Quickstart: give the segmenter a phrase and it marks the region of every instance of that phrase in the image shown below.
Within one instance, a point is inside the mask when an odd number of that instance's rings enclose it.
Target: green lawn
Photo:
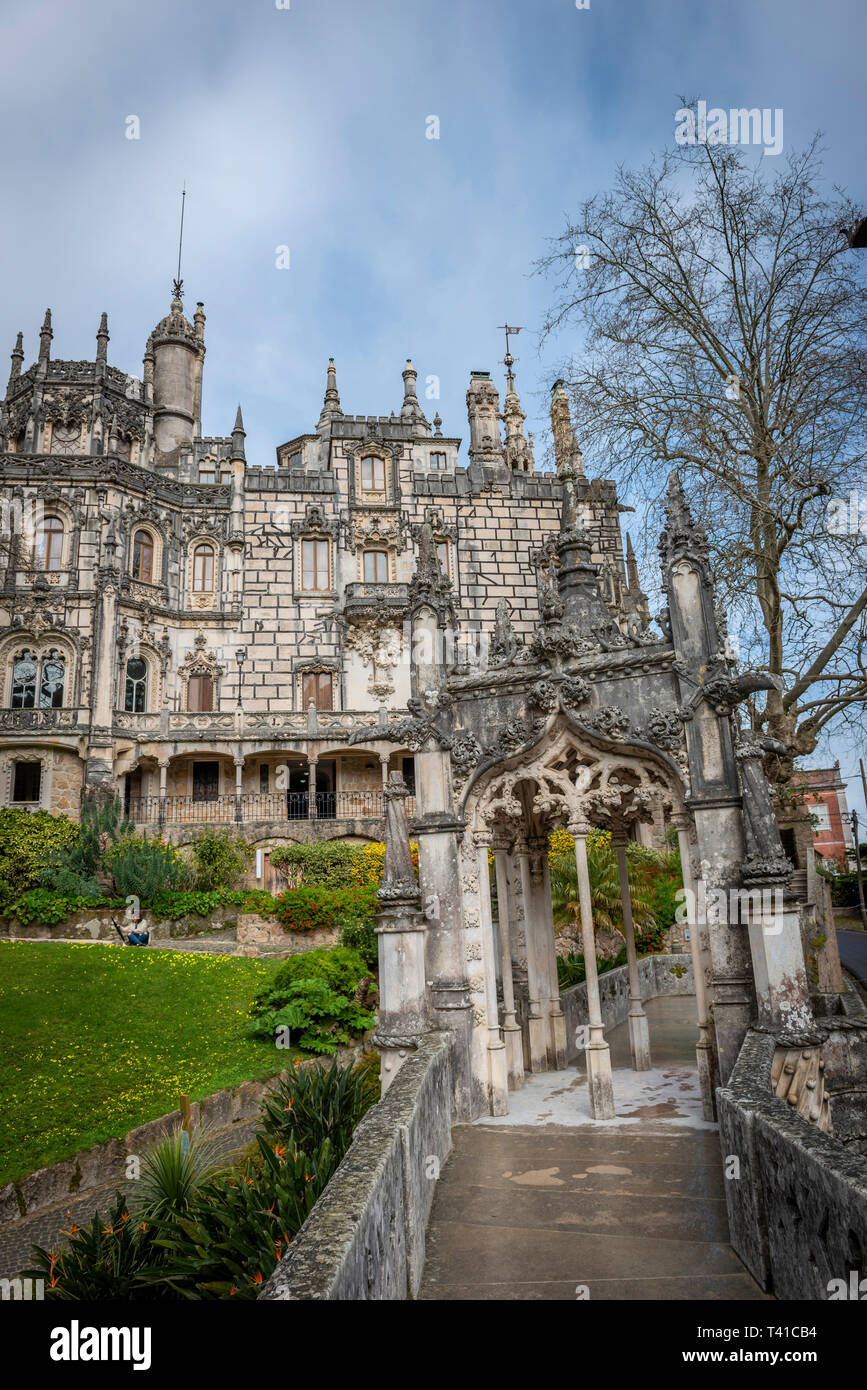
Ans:
[[[136,1126],[177,1108],[182,1092],[194,1100],[241,1081],[266,1079],[286,1066],[291,1053],[243,1036],[250,1003],[276,965],[246,958],[84,944],[0,942],[0,1186],[110,1137],[120,1137]]]

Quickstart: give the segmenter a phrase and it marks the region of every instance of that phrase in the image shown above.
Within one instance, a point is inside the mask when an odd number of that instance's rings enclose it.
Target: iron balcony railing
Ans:
[[[382,791],[320,792],[313,799],[306,793],[283,792],[200,797],[171,795],[130,798],[125,807],[127,817],[136,825],[159,825],[301,821],[345,821],[384,818],[384,800]],[[415,798],[409,797],[406,803],[408,816],[415,815]]]

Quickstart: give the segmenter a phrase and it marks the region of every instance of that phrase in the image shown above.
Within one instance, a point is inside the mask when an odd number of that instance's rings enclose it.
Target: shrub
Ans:
[[[116,796],[112,801],[85,800],[82,804],[79,831],[75,840],[54,850],[46,859],[40,882],[46,888],[89,894],[95,887],[106,886],[100,883],[100,876],[106,874],[103,857],[107,849],[122,836],[133,834],[133,825],[124,819],[120,797]]]
[[[298,1064],[263,1100],[261,1120],[263,1132],[292,1149],[316,1150],[327,1138],[341,1155],[348,1147],[353,1131],[364,1114],[379,1098],[379,1082],[376,1067],[369,1060],[350,1067],[340,1066],[335,1058],[328,1067],[321,1065],[302,1067]]]
[[[228,827],[219,828],[208,827],[201,830],[189,844],[192,879],[191,887],[196,890],[207,891],[223,888],[233,889],[242,883],[254,853],[253,849]]]
[[[173,845],[154,839],[148,838],[146,834],[126,833],[109,845],[103,853],[103,863],[110,872],[117,892],[124,897],[134,893],[144,902],[151,901],[160,891],[181,890],[190,882],[190,871]]]
[[[281,893],[276,902],[275,915],[287,931],[309,931],[321,929],[333,929],[344,921],[371,919],[376,909],[376,889],[371,886],[355,886],[338,889],[304,886]]]
[[[18,897],[23,893],[38,886],[48,858],[54,853],[74,845],[79,835],[79,827],[65,815],[54,816],[48,811],[29,812],[12,808],[2,808],[0,812],[0,880],[7,890],[7,897]]]
[[[363,877],[363,851],[362,846],[331,841],[319,843],[287,845],[274,848],[270,853],[270,864],[280,872],[290,888],[317,885],[333,889],[350,886],[361,881]]]
[[[254,1012],[277,1008],[285,1001],[287,988],[305,977],[323,979],[333,989],[352,998],[362,979],[368,975],[365,963],[360,954],[346,947],[338,946],[333,948],[319,948],[291,956],[279,965],[267,987],[255,997],[252,1007]]]
[[[857,876],[857,872],[846,872],[830,876],[832,901],[833,905],[842,907],[849,906],[855,907],[859,905],[859,900]]]
[[[307,1153],[269,1142],[259,1134],[260,1161],[250,1160],[230,1178],[220,1178],[203,1185],[189,1217],[158,1222],[155,1244],[164,1253],[163,1263],[149,1272],[153,1281],[188,1299],[255,1299],[288,1247],[332,1175],[342,1154],[326,1139],[316,1150]]]
[[[43,888],[29,890],[7,906],[5,914],[25,925],[33,923],[50,926],[63,921],[78,910],[99,907],[124,907],[124,901],[97,894],[93,896],[77,895],[71,896]]]
[[[130,1214],[125,1198],[118,1191],[106,1221],[97,1210],[88,1226],[81,1228],[72,1225],[62,1232],[69,1242],[58,1252],[49,1251],[37,1245],[32,1247],[36,1267],[25,1272],[28,1277],[45,1279],[45,1299],[53,1301],[126,1301],[164,1296],[167,1291],[148,1286],[141,1275],[156,1254],[153,1248],[154,1229],[150,1224]]]
[[[558,984],[561,991],[583,982],[586,978],[585,959],[583,954],[571,953],[557,958]],[[613,969],[626,964],[627,958],[625,948],[621,948],[620,952],[613,958],[601,960],[597,958],[597,974],[601,975]]]
[[[376,888],[380,886],[384,869],[385,846],[383,842],[370,842],[362,846],[357,847],[360,851],[357,862],[357,872],[355,880],[359,885]],[[411,842],[410,846],[413,864],[416,874],[418,873],[418,847],[417,842]]]
[[[253,1036],[268,1040],[277,1036],[305,1050],[332,1054],[340,1044],[346,1045],[375,1024],[375,1015],[350,998],[334,990],[321,978],[300,978],[287,986],[284,992],[285,1002],[281,1007],[264,1012],[247,1023],[246,1031]]]
[[[374,916],[345,917],[338,929],[338,939],[341,946],[354,950],[360,955],[369,969],[374,970],[378,968],[378,940],[375,930]]]

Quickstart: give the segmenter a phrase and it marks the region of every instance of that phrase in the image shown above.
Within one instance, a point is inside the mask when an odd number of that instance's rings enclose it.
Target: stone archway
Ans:
[[[481,972],[470,976],[476,1032],[484,1033],[488,1088],[493,1114],[508,1110],[507,1092],[523,1086],[525,1065],[532,1072],[564,1068],[567,1055],[565,1021],[559,998],[547,840],[552,829],[565,827],[574,838],[589,1012],[585,1051],[593,1117],[610,1118],[614,1113],[610,1062],[602,1024],[586,839],[593,827],[610,830],[617,860],[627,949],[630,994],[629,1035],[633,1069],[646,1071],[651,1065],[647,1020],[642,1006],[625,847],[636,824],[651,821],[657,807],[686,830],[685,793],[679,769],[670,759],[589,732],[566,714],[552,719],[539,742],[481,773],[467,789],[462,810],[468,833],[464,849],[464,887],[476,900],[465,912],[470,935],[467,956],[480,962]],[[494,922],[491,907],[488,858],[493,851],[500,921]],[[502,996],[503,1022],[499,1027],[498,985]],[[521,1011],[518,996],[526,990],[526,1007]],[[478,1063],[481,1049],[476,1038],[474,1052]]]

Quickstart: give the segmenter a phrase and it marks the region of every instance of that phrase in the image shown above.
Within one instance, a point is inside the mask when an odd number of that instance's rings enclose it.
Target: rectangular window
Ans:
[[[12,801],[18,803],[37,803],[40,799],[41,773],[41,762],[15,762],[13,766],[13,778]]]
[[[333,675],[329,672],[305,672],[302,676],[302,707],[307,710],[312,700],[317,710],[331,710],[333,706]]]
[[[286,464],[289,469],[299,469],[303,467],[303,455],[301,451],[297,451],[287,458]]]
[[[809,804],[808,808],[809,814],[814,818],[813,823],[814,830],[819,832],[831,830],[830,810],[827,804],[823,802]]]
[[[447,578],[450,577],[449,550],[448,542],[438,542],[436,546],[436,551],[440,566],[443,573]]]
[[[219,764],[215,762],[193,762],[193,801],[216,801],[219,793]]]
[[[414,757],[403,757],[402,762],[402,773],[404,782],[411,794],[415,794],[416,785],[415,780],[415,761]]]
[[[270,772],[269,765],[262,763],[259,768],[259,792],[266,795],[270,789]],[[261,873],[256,876],[261,877]]]
[[[210,675],[203,674],[190,676],[188,687],[188,712],[211,712],[213,708],[213,681]]]
[[[388,583],[388,555],[385,551],[371,550],[364,552],[363,562],[364,570],[364,581],[368,583]]]
[[[369,456],[362,459],[361,472],[362,489],[368,491],[385,491],[385,463],[382,458],[375,456]]]
[[[447,455],[443,452],[433,452],[430,456],[430,465],[431,469],[442,470],[446,469],[446,461]]]
[[[213,469],[199,469],[199,483],[213,484],[215,480],[215,473]]]
[[[329,540],[302,540],[302,566],[301,589],[308,592],[327,591],[330,587]]]

